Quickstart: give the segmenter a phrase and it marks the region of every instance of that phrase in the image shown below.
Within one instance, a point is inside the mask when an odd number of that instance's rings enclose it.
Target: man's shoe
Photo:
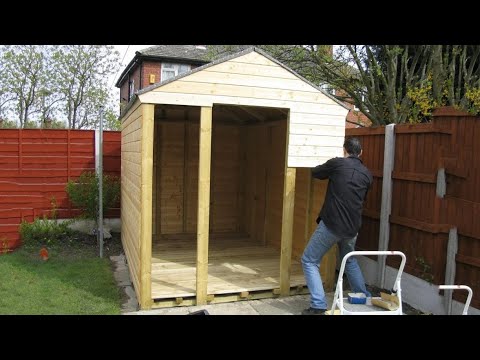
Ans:
[[[307,309],[303,310],[301,314],[304,315],[325,315],[326,309],[318,309],[310,307]]]

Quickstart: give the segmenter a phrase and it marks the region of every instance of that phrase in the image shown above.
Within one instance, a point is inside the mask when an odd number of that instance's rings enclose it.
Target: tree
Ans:
[[[77,117],[77,128],[81,129],[90,128],[98,128],[99,122],[100,107],[105,106],[108,101],[108,94],[106,90],[102,89],[94,88],[90,88],[85,93],[84,101],[82,105],[78,108]]]
[[[4,70],[2,75],[3,79],[3,91],[6,98],[10,97],[9,101],[14,101],[14,108],[21,128],[29,121],[32,114],[39,111],[39,98],[38,91],[43,88],[46,80],[45,63],[44,61],[48,48],[44,46],[21,45],[17,46],[5,46],[2,58]]]
[[[254,46],[263,50],[279,61],[310,81],[319,85],[326,82],[322,79],[318,71],[318,63],[324,61],[328,58],[331,59],[334,48],[330,45],[210,45],[208,48],[207,57],[211,60],[238,52]]]
[[[108,91],[107,80],[108,76],[116,71],[119,65],[118,52],[113,50],[113,46],[101,45],[66,45],[58,48],[53,55],[53,60],[58,80],[58,90],[64,97],[64,110],[68,123],[68,127],[73,129],[80,128],[88,128],[94,126],[98,117],[98,107],[100,104],[104,105],[108,98]]]
[[[14,98],[13,94],[9,91],[8,83],[5,76],[0,76],[0,120],[4,122],[10,109],[10,105],[11,105]],[[0,69],[5,69],[5,62],[3,48],[0,48]]]
[[[120,131],[121,129],[121,122],[115,112],[112,108],[108,108],[105,110],[104,119],[104,130]]]
[[[480,46],[476,45],[347,45],[341,46],[334,54],[329,46],[321,45],[258,45],[263,49],[307,79],[318,85],[326,84],[343,91],[336,93],[347,94],[336,98],[354,104],[376,125],[396,123],[429,121],[433,108],[442,105],[451,105],[479,113],[480,109],[480,69],[479,65]],[[209,47],[211,57],[227,54],[242,49],[231,45]]]
[[[40,97],[40,120],[42,127],[51,127],[47,124],[58,123],[62,122],[54,121],[58,112],[59,107],[64,98],[60,93],[48,89],[52,89],[55,87],[47,85],[46,89],[42,89],[37,93]],[[50,77],[46,82],[53,82]]]
[[[112,102],[108,95],[107,78],[119,65],[118,52],[114,51],[112,46],[98,45],[32,46],[28,45],[20,46],[0,46],[0,67],[2,71],[0,78],[0,118],[4,119],[15,114],[21,127],[61,127],[64,119],[69,128],[93,128],[97,125],[100,106],[109,107]],[[4,127],[7,122],[3,121]]]
[[[360,85],[365,86],[365,91],[368,95],[362,110],[371,118],[374,124],[381,124],[411,122],[413,123],[431,120],[431,112],[435,107],[446,105],[456,106],[471,111],[475,111],[473,99],[479,88],[479,69],[478,58],[480,46],[452,45],[382,45],[358,47],[347,46],[343,49],[346,54],[344,61],[353,60],[359,70]],[[350,84],[349,95],[353,94],[359,90]],[[349,88],[348,77],[343,85]]]

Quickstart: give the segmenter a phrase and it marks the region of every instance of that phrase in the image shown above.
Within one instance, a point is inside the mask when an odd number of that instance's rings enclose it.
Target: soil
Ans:
[[[96,236],[77,232],[76,232],[63,236],[61,242],[43,243],[33,243],[25,244],[21,247],[26,251],[32,253],[32,256],[38,256],[38,252],[40,248],[45,247],[50,253],[74,259],[93,256],[99,256],[99,245]],[[120,233],[112,233],[112,237],[108,239],[104,239],[103,253],[103,257],[108,259],[111,256],[119,255],[123,253]]]

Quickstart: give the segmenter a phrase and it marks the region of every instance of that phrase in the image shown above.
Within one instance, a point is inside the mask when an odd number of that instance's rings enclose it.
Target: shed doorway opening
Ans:
[[[229,105],[213,105],[212,121],[208,259],[208,283],[207,292],[210,300],[216,297],[227,297],[250,298],[256,294],[272,293],[279,288],[280,266],[280,246],[281,238],[284,182],[286,163],[288,109]],[[154,301],[170,300],[174,304],[185,305],[196,296],[197,228],[200,108],[190,106],[155,105],[154,137],[152,251],[152,297]],[[291,270],[290,287],[305,285],[300,262],[293,260]]]

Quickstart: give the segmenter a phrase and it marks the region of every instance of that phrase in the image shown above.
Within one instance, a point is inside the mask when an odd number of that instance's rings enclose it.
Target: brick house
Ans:
[[[372,126],[371,120],[362,112],[355,105],[348,102],[339,100],[349,109],[350,109],[346,117],[345,127],[348,128],[368,127]],[[321,87],[329,93],[334,96],[339,96],[343,98],[346,96],[346,93],[338,89],[334,89],[327,84]]]
[[[126,67],[117,81],[115,86],[120,88],[120,104],[127,104],[135,92],[153,84],[173,77],[207,63],[205,59],[207,52],[206,46],[202,45],[156,45],[136,52],[134,57]]]
[[[355,106],[352,104],[346,102],[342,102],[350,109],[349,111],[346,118],[346,128],[347,128],[369,127],[373,125],[372,124],[371,120],[362,112]]]

